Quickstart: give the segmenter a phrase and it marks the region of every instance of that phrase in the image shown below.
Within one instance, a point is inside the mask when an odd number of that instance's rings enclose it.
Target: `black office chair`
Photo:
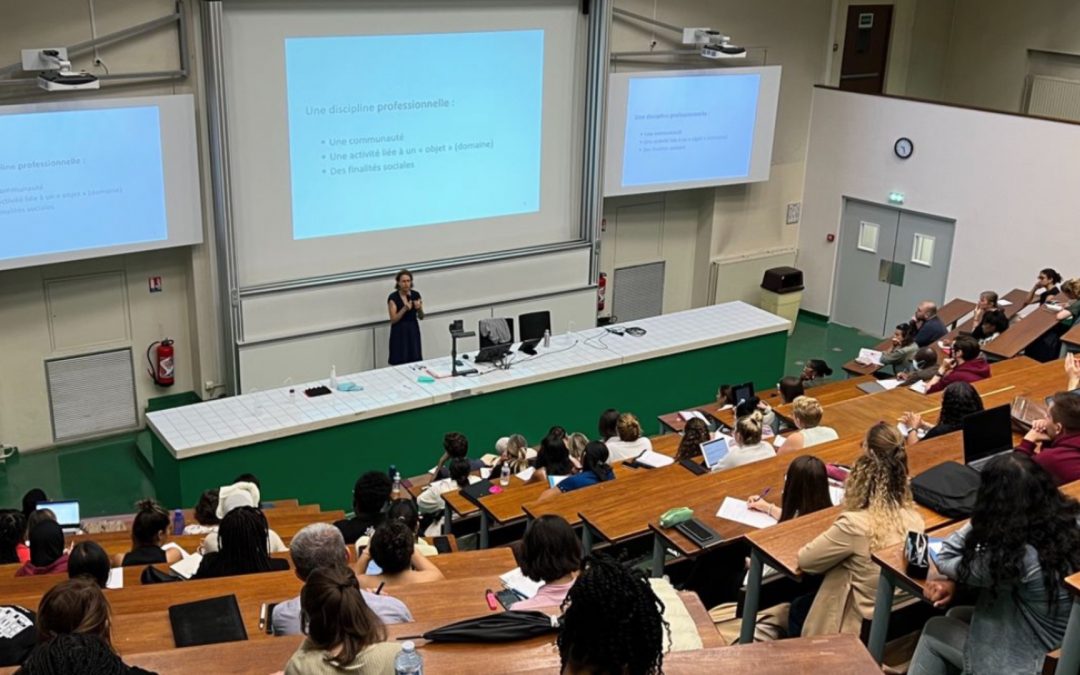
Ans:
[[[520,333],[520,339],[523,341],[534,339],[542,339],[545,331],[550,331],[551,325],[551,318],[550,311],[539,311],[530,313],[523,314],[518,317]]]

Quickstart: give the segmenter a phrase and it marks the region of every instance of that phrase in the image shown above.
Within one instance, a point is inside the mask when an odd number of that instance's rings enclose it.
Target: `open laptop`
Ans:
[[[979,472],[992,458],[1013,450],[1011,415],[1011,405],[1006,404],[968,415],[963,419],[962,427],[965,464]]]
[[[68,500],[64,501],[42,502],[37,503],[37,510],[47,509],[53,512],[56,517],[57,522],[63,529],[66,534],[73,534],[80,531],[80,508],[78,500]]]
[[[715,439],[700,444],[701,449],[705,465],[711,471],[726,457],[729,451],[729,443],[726,437],[721,436]]]

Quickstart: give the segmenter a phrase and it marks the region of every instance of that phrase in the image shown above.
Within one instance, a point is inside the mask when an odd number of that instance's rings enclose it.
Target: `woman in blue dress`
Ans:
[[[406,364],[422,360],[421,340],[418,320],[425,318],[421,295],[412,288],[413,278],[412,273],[407,270],[402,270],[396,274],[395,291],[388,296],[388,309],[391,326],[389,345],[389,365]]]

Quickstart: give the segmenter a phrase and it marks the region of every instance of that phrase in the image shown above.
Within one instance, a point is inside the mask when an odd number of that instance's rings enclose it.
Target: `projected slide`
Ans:
[[[14,258],[168,239],[159,114],[158,107],[139,107],[0,115],[0,259]]]
[[[540,29],[475,33],[294,38],[285,39],[293,227],[295,240],[536,212],[540,206],[541,129],[544,32]]]
[[[630,77],[626,111],[625,141],[621,180],[622,186],[686,182],[747,177],[750,172],[760,78],[757,74],[733,75],[670,77]]]

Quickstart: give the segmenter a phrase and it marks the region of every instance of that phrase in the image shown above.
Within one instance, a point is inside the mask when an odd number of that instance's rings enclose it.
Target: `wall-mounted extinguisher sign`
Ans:
[[[147,358],[149,366],[148,372],[157,386],[165,387],[172,386],[175,381],[174,342],[170,339],[166,338],[160,341],[156,341],[149,346],[147,352]]]
[[[600,272],[598,280],[598,287],[597,312],[603,312],[605,308],[605,301],[607,280],[606,273]]]

